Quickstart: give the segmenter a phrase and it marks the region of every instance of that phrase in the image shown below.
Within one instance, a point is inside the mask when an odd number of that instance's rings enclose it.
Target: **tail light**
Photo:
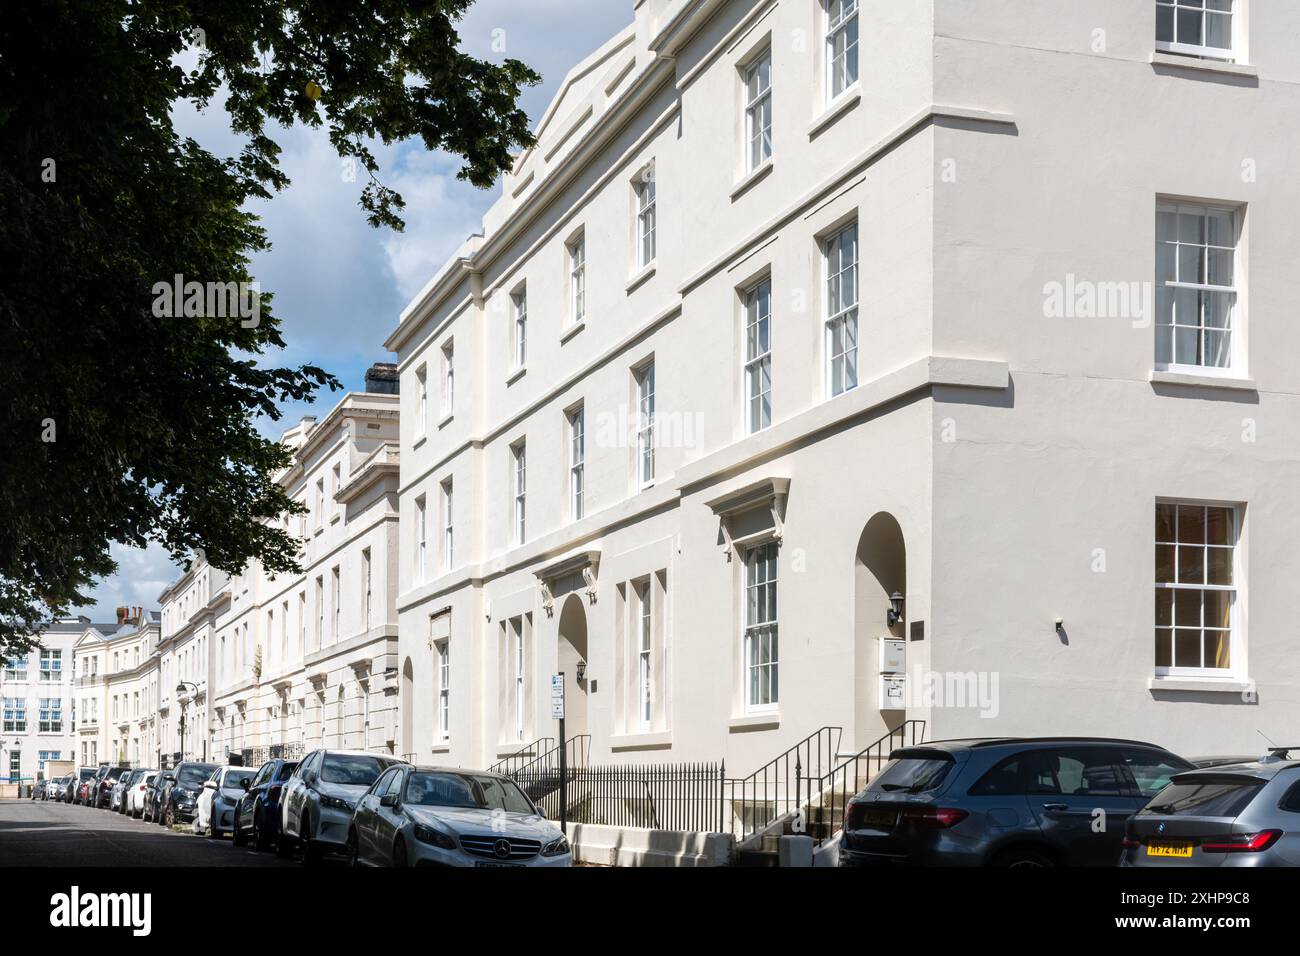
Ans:
[[[1200,847],[1203,852],[1260,852],[1269,848],[1280,838],[1282,830],[1272,829],[1252,834],[1232,835],[1225,838],[1214,838],[1210,840],[1201,842]]]
[[[921,826],[927,826],[941,828],[949,828],[959,823],[970,815],[967,810],[954,808],[917,808],[903,810],[903,819]]]
[[[145,785],[141,785],[137,788],[142,792],[146,790],[146,786]]]

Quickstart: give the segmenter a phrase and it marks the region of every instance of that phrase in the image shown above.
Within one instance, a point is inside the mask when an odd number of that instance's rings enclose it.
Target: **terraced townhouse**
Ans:
[[[834,751],[852,755],[912,719],[931,737],[1056,733],[1142,737],[1191,754],[1258,749],[1258,731],[1284,736],[1297,706],[1300,666],[1290,643],[1291,495],[1298,476],[1297,325],[1288,320],[1298,203],[1288,169],[1300,134],[1277,120],[1295,111],[1300,7],[1261,0],[1107,0],[1066,6],[1018,0],[638,0],[633,23],[570,71],[482,224],[404,310],[385,345],[398,354],[402,395],[399,590],[400,752],[421,761],[478,767],[549,743],[551,675],[564,672],[569,735],[589,735],[593,762],[718,760],[742,774],[824,727],[841,728]]]
[[[114,624],[84,624],[71,650],[74,674],[76,758],[80,766],[94,766],[101,762],[156,767],[164,738],[159,708],[159,681],[161,616],[158,611],[132,606],[118,608]]]

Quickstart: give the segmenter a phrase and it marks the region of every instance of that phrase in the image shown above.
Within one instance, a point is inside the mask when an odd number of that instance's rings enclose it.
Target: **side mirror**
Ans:
[[[203,785],[205,789],[210,789],[214,790],[217,789],[217,785],[215,781],[209,780],[205,781]]]
[[[398,797],[394,794],[385,794],[380,799],[380,805],[383,807],[396,807],[398,803]]]

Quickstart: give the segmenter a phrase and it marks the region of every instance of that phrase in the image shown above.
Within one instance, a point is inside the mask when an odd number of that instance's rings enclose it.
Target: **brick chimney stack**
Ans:
[[[365,372],[365,389],[366,393],[399,394],[399,375],[395,364],[376,362]]]

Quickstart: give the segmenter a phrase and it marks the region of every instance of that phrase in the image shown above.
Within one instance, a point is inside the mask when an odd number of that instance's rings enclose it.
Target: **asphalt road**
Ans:
[[[130,866],[153,867],[192,866],[209,867],[292,866],[297,864],[277,858],[274,853],[234,847],[229,837],[217,840],[169,830],[109,811],[53,802],[22,800],[0,800],[0,867],[51,866]]]

